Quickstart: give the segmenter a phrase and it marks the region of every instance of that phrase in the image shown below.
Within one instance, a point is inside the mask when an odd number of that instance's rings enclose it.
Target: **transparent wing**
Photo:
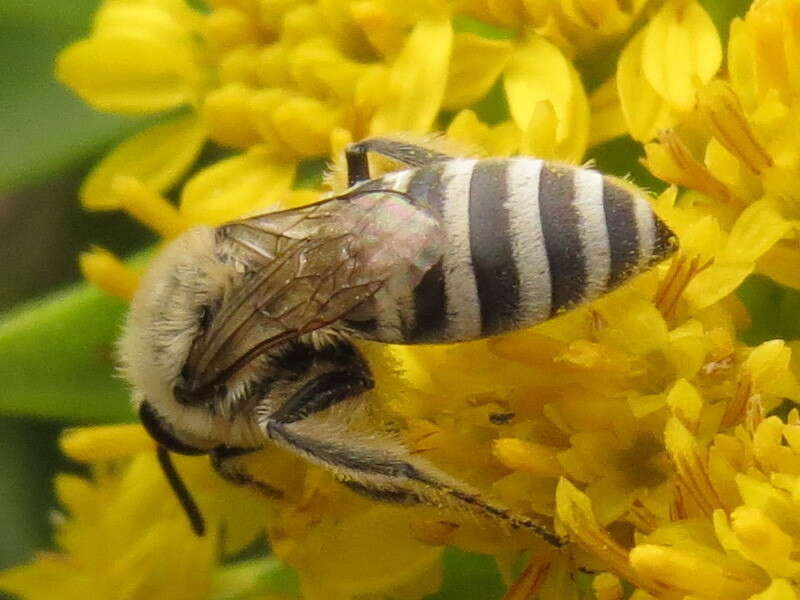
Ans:
[[[212,316],[211,322],[204,335],[195,342],[184,369],[184,378],[192,395],[211,393],[257,356],[278,344],[334,323],[371,297],[389,280],[400,277],[414,284],[442,257],[443,235],[440,223],[430,211],[409,203],[404,196],[393,192],[372,191],[341,196],[302,208],[256,216],[224,225],[217,230],[217,249],[223,260],[233,263],[241,271],[241,277]]]

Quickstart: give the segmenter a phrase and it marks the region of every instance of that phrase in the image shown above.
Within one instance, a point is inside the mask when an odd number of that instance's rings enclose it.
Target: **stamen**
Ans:
[[[637,499],[631,506],[625,518],[629,522],[640,532],[647,534],[652,533],[658,527],[658,518],[646,507]]]
[[[723,504],[710,479],[707,466],[707,459],[704,451],[700,447],[697,441],[678,418],[673,416],[669,420],[665,428],[664,437],[667,451],[675,467],[678,479],[684,490],[690,495],[702,512],[709,516],[718,508],[723,508]]]
[[[642,159],[642,164],[657,177],[671,183],[692,189],[725,203],[734,203],[744,205],[728,186],[717,178],[699,161],[695,158],[687,145],[675,132],[670,130],[662,133],[659,137],[659,143],[650,143],[645,146],[646,159]]]
[[[534,597],[541,587],[553,563],[554,556],[552,553],[548,556],[542,556],[537,554],[534,559],[530,562],[518,579],[514,582],[507,592],[503,597],[503,600],[527,600]]]
[[[558,516],[570,532],[573,540],[604,562],[611,572],[658,597],[667,589],[664,585],[654,581],[636,572],[630,565],[628,551],[609,535],[596,519],[589,498],[566,479],[562,478],[558,485],[556,493],[556,504]]]
[[[743,421],[747,421],[749,430],[753,431],[763,418],[763,407],[761,401],[761,395],[754,392],[754,386],[752,377],[749,373],[745,373],[738,379],[736,390],[732,399],[728,404],[722,419],[720,427],[725,428],[731,427]]]
[[[704,124],[713,136],[730,152],[735,156],[753,173],[758,174],[774,165],[772,158],[758,141],[743,112],[739,98],[726,82],[715,80],[698,93],[698,111],[701,117],[700,122]]]
[[[696,275],[709,268],[714,263],[712,258],[701,264],[701,257],[697,254],[689,261],[684,254],[680,254],[673,259],[667,273],[657,291],[653,301],[666,320],[674,318],[678,303],[683,293]]]

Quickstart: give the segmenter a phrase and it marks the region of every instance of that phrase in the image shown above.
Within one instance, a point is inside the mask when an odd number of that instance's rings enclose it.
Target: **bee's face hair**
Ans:
[[[175,438],[187,446],[207,450],[219,443],[218,423],[207,406],[187,406],[176,400],[174,390],[196,338],[203,332],[209,308],[219,304],[236,276],[234,267],[220,260],[215,251],[215,231],[208,227],[197,227],[179,237],[163,250],[143,277],[140,287],[132,303],[123,335],[119,343],[119,351],[122,375],[133,385],[133,401],[139,413],[145,399],[149,407],[174,434]]]

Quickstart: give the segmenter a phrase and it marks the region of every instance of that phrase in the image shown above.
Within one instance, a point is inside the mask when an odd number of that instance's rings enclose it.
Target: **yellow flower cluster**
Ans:
[[[776,339],[751,348],[738,339],[749,318],[732,292],[756,271],[800,289],[800,128],[800,0],[755,0],[745,17],[731,22],[727,53],[710,18],[697,0],[546,0],[417,0],[399,6],[390,0],[217,0],[203,13],[178,0],[105,0],[89,36],[61,53],[58,76],[98,109],[142,113],[189,108],[120,145],[103,160],[83,185],[83,201],[89,209],[124,209],[169,239],[194,223],[217,223],[251,211],[290,206],[316,198],[317,190],[295,189],[298,167],[309,157],[337,157],[344,144],[367,135],[400,131],[420,134],[445,127],[449,137],[491,155],[528,154],[577,163],[598,143],[626,134],[643,144],[647,168],[671,187],[655,201],[656,209],[681,239],[682,254],[603,299],[532,329],[478,342],[447,346],[401,347],[362,344],[379,383],[370,400],[403,424],[412,450],[521,512],[548,515],[573,543],[559,551],[521,531],[509,532],[454,512],[385,506],[358,497],[321,472],[273,448],[241,459],[244,467],[287,495],[271,501],[217,482],[202,459],[183,458],[177,463],[211,523],[212,538],[193,539],[157,474],[151,445],[137,428],[86,429],[64,438],[68,455],[93,464],[93,482],[63,477],[56,485],[67,515],[57,523],[60,551],[0,576],[0,585],[27,597],[210,598],[219,536],[224,536],[222,556],[233,554],[266,526],[274,554],[298,570],[305,599],[420,598],[439,586],[441,549],[445,544],[494,555],[509,583],[522,554],[529,564],[509,589],[507,600],[592,597],[602,600],[660,598],[787,600],[800,596],[800,414],[781,407],[800,398],[800,362],[790,343]],[[100,249],[83,257],[87,278],[120,297],[131,296],[137,276]],[[181,187],[177,210],[162,195],[184,177],[208,139],[236,152],[193,174]],[[611,77],[587,95],[576,65],[611,59]],[[581,569],[595,574],[588,590],[572,576]]]
[[[594,144],[622,132],[604,89],[598,94],[596,111],[606,123],[590,128],[590,104],[569,56],[625,33],[645,2],[546,1],[525,3],[471,2],[465,7],[445,0],[420,0],[409,7],[382,0],[347,2],[216,0],[207,14],[192,9],[181,0],[105,1],[98,10],[90,36],[66,49],[58,59],[57,76],[98,110],[147,115],[185,106],[191,109],[135,136],[110,153],[85,182],[81,194],[85,207],[96,210],[127,209],[167,236],[189,222],[218,223],[248,212],[289,202],[299,160],[310,157],[336,156],[346,142],[374,134],[404,132],[423,134],[439,128],[442,110],[454,115],[449,133],[494,155],[521,153],[580,162],[591,139]],[[190,168],[206,140],[243,152],[197,172],[180,190],[180,215],[169,215],[153,196],[173,187]],[[510,115],[489,127],[471,109],[496,85],[502,85]],[[130,183],[120,179],[133,176],[150,194]],[[310,195],[301,193],[295,202],[309,201]]]

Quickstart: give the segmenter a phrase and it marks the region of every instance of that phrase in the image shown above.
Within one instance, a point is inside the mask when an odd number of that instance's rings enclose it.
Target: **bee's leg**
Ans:
[[[388,138],[371,138],[357,143],[351,144],[345,149],[345,153],[348,175],[348,186],[352,186],[361,181],[370,179],[369,167],[367,153],[373,152],[414,167],[422,166],[431,163],[451,159],[450,155],[416,144],[405,141]]]
[[[424,499],[413,492],[376,487],[372,487],[362,482],[353,480],[340,480],[342,484],[359,494],[378,501],[397,504],[410,505],[424,503]]]
[[[281,406],[270,415],[270,420],[283,424],[287,424],[302,420],[313,414],[323,411],[338,403],[363,393],[375,386],[371,376],[367,368],[360,368],[354,364],[352,369],[347,370],[327,372],[309,381],[293,395]]]
[[[448,498],[498,519],[514,528],[523,528],[531,531],[555,546],[563,545],[564,541],[543,524],[485,500],[468,486],[444,474],[420,458],[411,456],[405,447],[388,434],[377,432],[367,434],[348,430],[347,423],[332,423],[329,414],[327,419],[311,417],[292,423],[284,423],[267,418],[262,424],[267,434],[273,441],[332,472],[335,477],[357,491],[379,500],[407,503],[422,502],[437,505],[447,504]]]
[[[258,448],[243,448],[222,446],[218,446],[209,452],[212,468],[225,480],[236,485],[250,485],[265,495],[271,498],[279,498],[283,497],[283,492],[273,487],[266,483],[253,478],[250,474],[233,464],[230,460],[258,450]]]

